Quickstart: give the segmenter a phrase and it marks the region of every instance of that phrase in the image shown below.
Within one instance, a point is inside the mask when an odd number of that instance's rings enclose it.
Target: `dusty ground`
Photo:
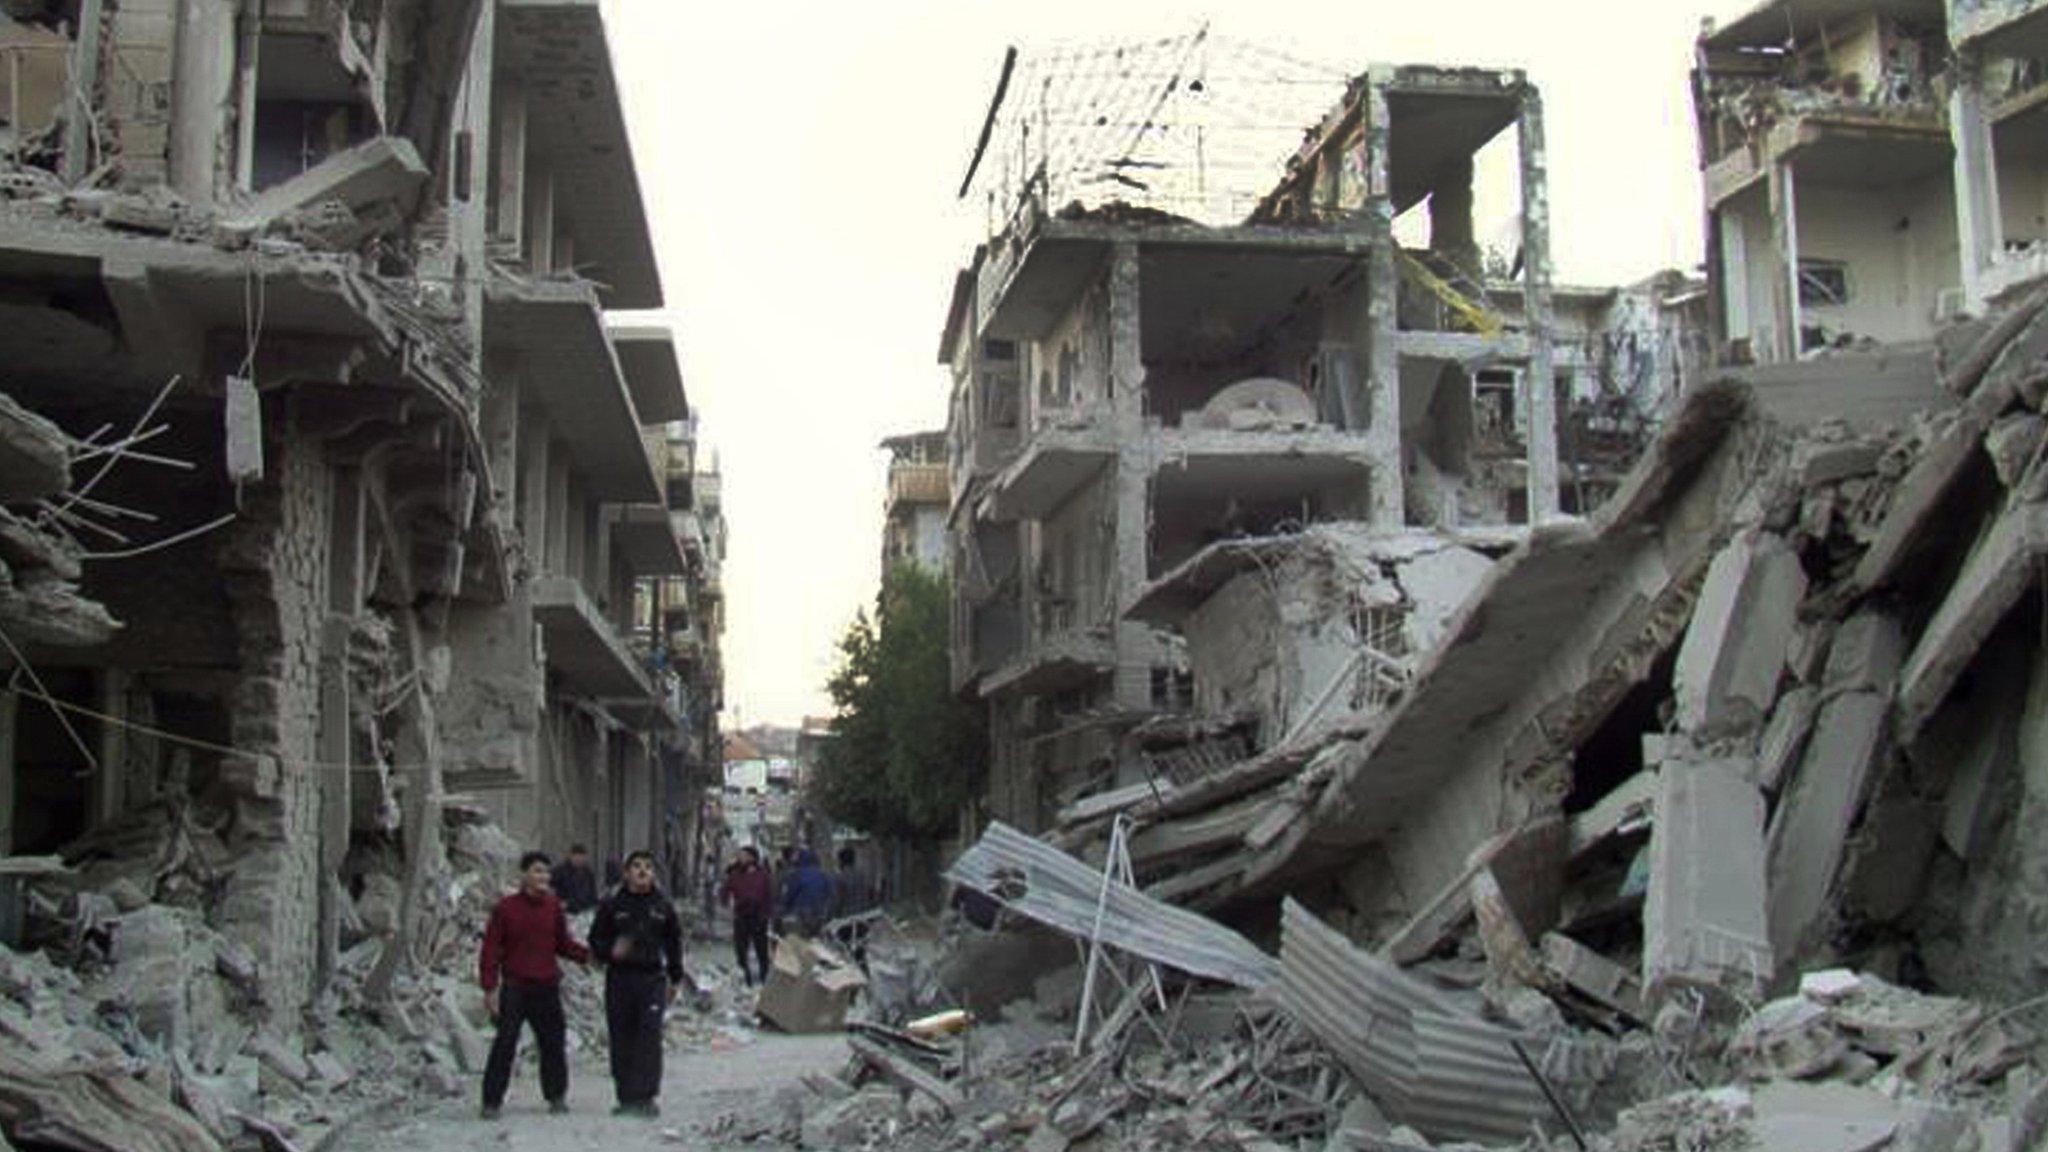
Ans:
[[[612,1087],[600,1060],[583,1059],[573,1065],[570,1096],[573,1112],[560,1116],[547,1114],[528,1068],[514,1084],[501,1119],[490,1123],[478,1120],[476,1095],[432,1103],[421,1110],[359,1125],[333,1146],[339,1152],[636,1152],[643,1149],[773,1148],[773,1143],[744,1141],[775,1108],[774,1094],[810,1071],[835,1072],[847,1061],[846,1041],[839,1035],[797,1037],[764,1035],[756,1043],[729,1051],[671,1054],[666,1063],[660,1119],[612,1117]],[[736,1115],[749,1121],[732,1128],[725,1121]]]
[[[777,1142],[760,1138],[783,1111],[774,1098],[809,1072],[838,1072],[845,1064],[849,1053],[843,1035],[791,1036],[749,1030],[702,1045],[667,1052],[659,1119],[612,1117],[613,1091],[602,1051],[571,1053],[570,1115],[548,1115],[540,1094],[527,1036],[501,1119],[489,1122],[478,1119],[480,1083],[470,1083],[460,1098],[436,1099],[423,1096],[356,1124],[327,1147],[333,1152],[637,1152],[644,1149],[774,1149]],[[731,964],[725,943],[697,942],[688,963],[693,973],[731,975]],[[672,1010],[689,1013],[686,1004]]]

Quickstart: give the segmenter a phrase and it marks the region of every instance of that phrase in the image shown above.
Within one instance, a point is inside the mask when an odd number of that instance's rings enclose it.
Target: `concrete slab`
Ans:
[[[1666,990],[1681,985],[1722,987],[1751,996],[1759,995],[1774,966],[1767,928],[1764,859],[1764,801],[1741,760],[1678,760],[1661,768],[1650,859],[1651,874],[1644,913],[1643,985],[1653,1002]]]
[[[1924,725],[1947,696],[1962,672],[1973,662],[1992,632],[2038,578],[2038,558],[2048,554],[2048,504],[2017,503],[2012,504],[1978,539],[1957,578],[1928,623],[1905,666],[1899,690],[1899,719],[1902,738],[1910,740]]]
[[[1755,782],[1768,792],[1777,793],[1803,752],[1819,709],[1819,691],[1811,685],[1799,685],[1789,690],[1780,697],[1759,741]]]
[[[1745,534],[1732,541],[1713,559],[1678,657],[1674,678],[1678,726],[1697,736],[1709,738],[1749,730],[1760,724],[1772,705],[1795,633],[1797,609],[1808,585],[1797,556],[1783,540],[1769,534]]]
[[[1797,773],[1782,799],[1770,830],[1768,864],[1771,949],[1781,962],[1791,959],[1812,936],[1824,912],[1827,894],[1838,870],[1844,846],[1873,767],[1883,747],[1888,709],[1886,697],[1875,692],[1849,691],[1823,705]]]
[[[222,226],[230,231],[254,232],[292,211],[336,200],[355,211],[384,202],[396,202],[406,211],[426,181],[430,172],[408,139],[386,135],[337,153],[299,175],[267,189],[255,196],[247,206],[224,220]]]

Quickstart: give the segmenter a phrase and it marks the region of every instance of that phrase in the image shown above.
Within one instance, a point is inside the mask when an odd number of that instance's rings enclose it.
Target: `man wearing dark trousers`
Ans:
[[[568,1075],[558,956],[586,964],[591,957],[587,948],[570,935],[566,914],[550,888],[550,859],[542,852],[528,852],[522,857],[520,890],[500,900],[489,917],[480,956],[480,982],[497,1029],[484,1074],[482,1112],[484,1119],[496,1119],[507,1091],[522,1027],[531,1025],[539,1048],[542,1091],[551,1112],[567,1112]]]
[[[728,871],[722,895],[733,907],[735,954],[745,982],[750,987],[758,981],[766,982],[769,965],[768,923],[774,909],[774,896],[769,872],[762,867],[758,849],[748,846],[741,849],[736,862]],[[758,978],[748,966],[749,951],[756,957],[759,971]]]
[[[684,981],[679,918],[668,896],[655,885],[655,862],[651,853],[636,850],[625,859],[622,887],[600,901],[590,929],[590,948],[599,962],[606,965],[605,996],[611,1067],[617,1098],[616,1114],[659,1116],[657,1100],[662,1077],[664,1011]]]
[[[584,845],[579,843],[571,845],[567,859],[555,865],[551,874],[552,889],[570,915],[577,915],[594,907],[598,901],[597,879],[591,867],[588,853]]]

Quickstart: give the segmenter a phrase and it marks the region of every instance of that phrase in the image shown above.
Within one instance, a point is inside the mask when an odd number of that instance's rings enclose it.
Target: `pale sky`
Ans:
[[[603,0],[687,388],[723,470],[731,545],[725,574],[727,723],[788,722],[831,711],[824,689],[840,634],[877,587],[886,435],[944,425],[948,380],[935,355],[953,275],[983,235],[983,212],[954,200],[1006,48],[1184,34],[1206,18],[1214,36],[1256,41],[1358,73],[1373,61],[1525,67],[1546,97],[1555,268],[1561,282],[1612,284],[1699,262],[1701,227],[1686,72],[1701,16],[1733,17],[1751,5],[1740,0],[1440,0],[1422,3],[1249,0],[1200,8],[1142,0],[777,2],[708,5],[670,0]]]

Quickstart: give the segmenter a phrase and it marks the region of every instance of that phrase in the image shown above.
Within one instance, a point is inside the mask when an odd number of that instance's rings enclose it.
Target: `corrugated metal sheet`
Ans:
[[[1281,999],[1288,1013],[1332,1050],[1390,1117],[1436,1139],[1515,1140],[1528,1136],[1532,1124],[1553,1119],[1542,1092],[1512,1048],[1513,1032],[1477,1020],[1449,1004],[1433,989],[1389,963],[1359,949],[1290,899],[1283,907]]]
[[[1102,885],[1101,872],[1045,843],[998,822],[947,871],[949,880],[987,894],[1018,914],[1084,940],[1093,932]],[[1113,947],[1181,971],[1251,989],[1267,988],[1279,979],[1279,963],[1238,934],[1206,918],[1153,899],[1127,885],[1112,882],[1102,916],[1101,939]]]

